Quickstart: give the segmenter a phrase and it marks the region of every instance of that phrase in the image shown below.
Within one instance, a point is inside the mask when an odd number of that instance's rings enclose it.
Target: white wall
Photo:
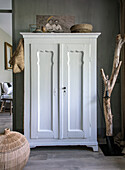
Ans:
[[[2,29],[11,36],[12,36],[12,13],[0,13],[0,28]]]
[[[4,54],[5,52],[4,43],[7,42],[10,44],[12,44],[12,37],[8,34],[5,32],[0,28],[0,82],[12,82],[12,69],[10,70],[5,70],[5,54]]]

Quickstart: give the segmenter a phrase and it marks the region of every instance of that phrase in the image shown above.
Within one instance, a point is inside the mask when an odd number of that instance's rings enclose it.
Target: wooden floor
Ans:
[[[0,113],[0,133],[3,133],[5,128],[10,128],[12,131],[12,114],[10,117],[10,113],[6,112],[4,113]]]
[[[104,156],[102,152],[101,151],[97,152],[93,152],[92,150],[85,147],[41,147],[32,149],[31,148],[31,152],[29,160],[27,164],[24,169],[25,170],[123,170],[121,169],[125,170],[125,157],[121,156],[109,157]]]
[[[117,157],[117,156],[112,157],[108,157],[104,156],[100,149],[99,152],[94,152],[89,148],[83,147],[79,147],[73,146],[75,147],[40,147],[32,149],[31,148],[31,152],[29,160],[27,164],[24,169],[25,170],[125,170],[125,156],[121,156]],[[5,128],[9,128],[12,129],[12,115],[11,117],[9,113],[0,113],[0,133],[3,133]]]

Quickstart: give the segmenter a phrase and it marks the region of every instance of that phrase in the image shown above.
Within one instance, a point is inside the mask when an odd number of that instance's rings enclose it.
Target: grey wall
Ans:
[[[102,104],[102,81],[100,73],[100,68],[104,67],[106,74],[110,74],[112,66],[113,56],[115,45],[115,38],[119,31],[119,1],[117,0],[59,0],[20,0],[13,0],[13,43],[15,48],[18,42],[19,38],[21,38],[19,32],[25,31],[29,31],[29,24],[32,24],[36,22],[36,15],[70,15],[75,16],[76,23],[91,23],[94,27],[93,31],[102,33],[98,40],[98,73],[97,71],[98,77],[98,136],[104,136],[104,129],[105,129]],[[24,78],[24,73],[14,74],[14,129],[22,132],[23,126],[23,98],[24,88],[23,84]],[[114,128],[116,134],[120,129],[120,114],[121,110],[120,108],[121,104],[120,97],[120,77],[114,89],[112,97],[112,109],[114,116]]]

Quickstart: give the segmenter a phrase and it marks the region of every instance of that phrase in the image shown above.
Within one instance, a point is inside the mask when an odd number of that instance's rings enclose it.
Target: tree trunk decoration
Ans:
[[[110,98],[112,93],[112,91],[116,82],[119,72],[122,62],[123,61],[119,61],[120,56],[120,52],[122,47],[125,42],[125,34],[123,38],[120,33],[118,36],[117,34],[116,41],[116,46],[114,56],[113,66],[111,75],[110,80],[108,75],[105,75],[104,71],[102,68],[101,71],[102,77],[104,82],[105,90],[104,89],[103,103],[104,113],[106,125],[106,136],[113,136],[113,116],[111,110]]]

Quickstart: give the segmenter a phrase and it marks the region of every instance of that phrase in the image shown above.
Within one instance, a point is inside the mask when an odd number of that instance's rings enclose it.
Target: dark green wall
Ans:
[[[112,67],[113,56],[115,45],[115,38],[119,31],[119,0],[13,0],[13,40],[14,50],[17,45],[19,38],[21,38],[19,33],[25,31],[29,31],[29,24],[33,24],[36,23],[36,15],[70,15],[75,16],[75,23],[91,23],[93,26],[93,31],[102,33],[98,40],[98,73],[97,71],[98,77],[98,136],[104,136],[104,131],[105,127],[104,120],[102,104],[102,91],[103,87],[100,72],[100,68],[104,68],[106,74],[110,74]],[[24,91],[24,73],[14,74],[14,129],[22,132],[23,126],[23,105],[24,99],[23,101],[24,95],[23,97]],[[120,129],[121,120],[120,115],[121,111],[120,106],[121,108],[120,93],[120,78],[119,78],[114,89],[112,97],[112,109],[114,116],[114,125],[115,133],[117,133]]]

